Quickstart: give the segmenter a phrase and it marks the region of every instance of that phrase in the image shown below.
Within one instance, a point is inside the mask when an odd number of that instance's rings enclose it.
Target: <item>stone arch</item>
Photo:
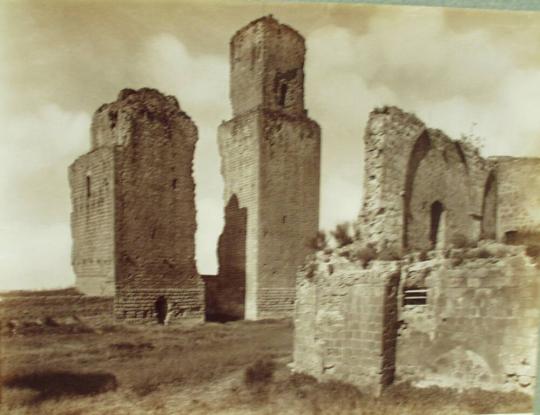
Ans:
[[[430,211],[430,240],[432,248],[436,248],[441,246],[444,241],[445,229],[445,209],[443,204],[439,200],[432,203]]]
[[[497,209],[496,182],[495,174],[491,171],[487,179],[484,188],[484,192],[482,206],[482,211],[481,234],[482,239],[495,239],[496,235],[496,213]]]
[[[168,310],[168,305],[165,296],[159,296],[156,300],[154,304],[155,309],[155,313],[157,320],[158,324],[164,325],[167,316]]]
[[[403,248],[407,250],[409,243],[408,226],[411,216],[410,207],[415,177],[421,161],[423,160],[431,149],[432,145],[427,130],[424,130],[417,139],[412,149],[408,160],[405,179],[403,198],[403,233],[402,240]]]

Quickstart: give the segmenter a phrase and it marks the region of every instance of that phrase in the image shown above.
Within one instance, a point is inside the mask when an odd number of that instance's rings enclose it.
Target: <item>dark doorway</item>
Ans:
[[[441,224],[441,218],[444,212],[444,208],[441,202],[435,201],[431,206],[431,217],[430,236],[430,240],[432,248],[436,248],[440,238],[440,232],[442,227]]]
[[[155,303],[155,308],[156,316],[158,323],[162,325],[165,324],[165,320],[167,315],[167,309],[168,307],[166,298],[163,296],[159,296],[161,297],[158,297]]]

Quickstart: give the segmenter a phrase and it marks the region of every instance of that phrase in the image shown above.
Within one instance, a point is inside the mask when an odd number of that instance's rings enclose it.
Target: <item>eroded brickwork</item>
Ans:
[[[360,235],[351,243],[337,249],[327,248],[313,256],[298,275],[295,320],[294,370],[311,374],[320,379],[336,379],[351,382],[375,394],[394,381],[407,381],[419,386],[435,385],[462,388],[477,387],[492,390],[533,392],[538,331],[540,323],[540,278],[537,253],[540,242],[537,211],[540,207],[540,193],[536,181],[539,175],[540,160],[499,157],[485,160],[471,144],[451,140],[440,131],[427,128],[419,119],[396,108],[385,107],[372,112],[365,133],[365,186],[364,204],[357,225]]]
[[[180,108],[175,98],[163,95],[156,90],[142,89],[138,91],[124,89],[114,103],[104,105],[97,110],[92,123],[92,151],[78,160],[71,169],[73,196],[74,200],[84,199],[84,186],[90,174],[90,183],[94,183],[93,175],[104,183],[102,176],[107,179],[108,187],[95,190],[97,199],[102,192],[108,196],[106,210],[91,206],[89,216],[94,220],[85,227],[81,227],[79,215],[74,218],[74,263],[94,246],[106,247],[112,261],[110,265],[114,272],[109,281],[115,281],[115,317],[129,321],[152,322],[171,322],[188,319],[202,320],[204,313],[204,286],[196,270],[194,255],[194,234],[196,229],[192,164],[197,134],[196,126]],[[107,155],[107,165],[93,155]],[[77,273],[82,285],[86,275]],[[94,190],[90,187],[88,200],[92,198]],[[74,216],[78,205],[74,203]]]
[[[231,100],[234,118],[219,127],[218,138],[225,184],[225,226],[218,246],[219,272],[218,302],[222,313],[234,318],[256,319],[291,315],[294,304],[295,278],[296,271],[310,251],[309,242],[316,235],[318,224],[320,145],[320,130],[317,124],[307,117],[307,112],[304,108],[303,69],[305,51],[304,40],[297,32],[269,16],[254,21],[236,33],[231,41]]]

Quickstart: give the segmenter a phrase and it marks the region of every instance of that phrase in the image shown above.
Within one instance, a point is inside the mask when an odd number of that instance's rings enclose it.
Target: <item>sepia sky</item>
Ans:
[[[228,94],[228,41],[235,31],[254,19],[269,13],[300,31],[307,40],[305,100],[310,116],[322,126],[321,228],[328,228],[357,216],[361,205],[363,168],[362,136],[369,112],[376,106],[396,105],[415,113],[433,128],[440,128],[456,139],[463,133],[481,137],[485,141],[484,155],[540,156],[540,13],[381,6],[305,4],[276,4],[252,2],[170,1],[4,1],[0,3],[0,155],[2,204],[0,208],[0,290],[63,287],[75,283],[70,263],[71,239],[69,223],[70,208],[67,167],[78,156],[89,150],[89,128],[92,113],[103,103],[113,101],[122,88],[152,87],[177,97],[183,110],[191,116],[200,130],[195,159],[197,219],[197,260],[200,273],[216,273],[216,242],[222,226],[222,183],[216,137],[217,125],[231,116]]]

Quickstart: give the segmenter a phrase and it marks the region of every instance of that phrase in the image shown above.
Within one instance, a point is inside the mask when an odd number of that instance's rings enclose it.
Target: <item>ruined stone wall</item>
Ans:
[[[365,239],[372,242],[379,251],[386,251],[398,256],[409,250],[427,250],[434,247],[431,232],[431,210],[434,203],[439,202],[443,207],[444,214],[441,218],[442,247],[459,235],[470,241],[478,240],[481,235],[482,210],[486,180],[492,168],[490,163],[479,156],[477,150],[467,144],[451,140],[440,131],[429,129],[413,115],[405,113],[394,107],[386,107],[371,113],[365,133],[365,154],[364,203],[360,218],[360,228]]]
[[[540,323],[540,287],[538,270],[524,252],[524,248],[491,244],[480,248],[464,250],[455,249],[450,252],[449,258],[437,257],[404,265],[401,274],[399,317],[401,323],[398,337],[397,370],[397,379],[422,386],[432,385],[461,388],[478,387],[489,390],[517,390],[532,393],[535,369],[538,327]],[[404,295],[407,288],[425,287],[428,291],[425,305],[408,305]]]
[[[113,296],[115,291],[114,210],[114,153],[111,147],[102,147],[95,150],[78,158],[69,168],[69,182],[71,190],[72,211],[71,216],[71,229],[73,241],[72,254],[72,263],[76,276],[76,286],[79,291],[87,295],[98,296]]]
[[[321,380],[336,379],[352,383],[371,393],[378,394],[384,385],[391,383],[394,376],[395,348],[397,313],[397,288],[399,269],[396,262],[373,262],[366,270],[356,262],[349,261],[346,256],[339,253],[328,254],[319,253],[317,259],[305,267],[298,275],[295,314],[294,367],[297,372],[307,373]]]
[[[196,228],[192,166],[194,149],[197,138],[197,129],[189,117],[181,111],[176,100],[171,97],[166,97],[154,90],[143,89],[132,93],[123,93],[118,101],[100,111],[112,113],[125,114],[125,118],[130,120],[130,134],[121,146],[116,147],[117,172],[116,177],[117,186],[116,197],[117,204],[116,221],[117,265],[115,315],[119,319],[155,321],[157,302],[162,296],[169,322],[183,318],[202,319],[204,314],[204,286],[196,271],[194,245],[194,235]]]
[[[489,390],[532,392],[534,383],[538,327],[540,323],[540,286],[538,269],[521,246],[509,246],[490,242],[475,248],[430,251],[426,258],[412,254],[399,261],[370,261],[365,268],[355,259],[356,243],[328,254],[321,253],[298,274],[295,319],[294,370],[312,375],[320,379],[336,379],[352,383],[371,393],[379,393],[384,386],[396,381],[408,381],[418,386],[435,385],[462,388],[478,387]]]
[[[318,226],[319,175],[320,155],[320,131],[316,123],[308,118],[303,106],[303,66],[305,50],[303,38],[292,29],[267,16],[251,23],[236,33],[231,42],[231,100],[234,118],[220,126],[218,134],[224,181],[225,226],[219,242],[218,254],[220,265],[217,302],[223,313],[232,317],[253,319],[291,315],[293,309],[296,268],[301,265],[310,249],[307,244],[316,234]]]
[[[507,232],[540,234],[540,159],[536,158],[495,157],[498,186],[497,185],[497,237],[503,241]]]

